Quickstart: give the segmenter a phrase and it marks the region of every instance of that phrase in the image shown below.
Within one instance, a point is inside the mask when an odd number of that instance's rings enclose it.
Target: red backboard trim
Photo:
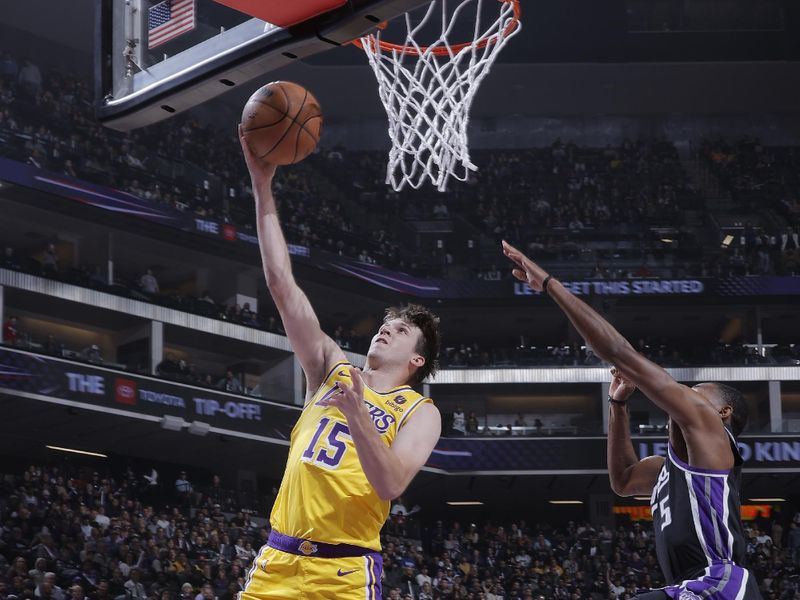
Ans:
[[[347,0],[239,0],[214,0],[219,3],[265,21],[285,28],[293,26],[325,13],[341,7],[347,4]]]

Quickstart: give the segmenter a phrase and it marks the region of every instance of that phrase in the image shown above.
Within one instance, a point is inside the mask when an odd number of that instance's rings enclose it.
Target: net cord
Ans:
[[[435,0],[428,7],[424,16],[417,25],[413,25],[409,14],[405,15],[406,37],[404,46],[393,47],[388,53],[381,50],[380,30],[374,35],[361,38],[361,44],[379,83],[379,97],[387,113],[389,125],[388,131],[392,146],[388,159],[386,182],[397,192],[409,186],[416,190],[429,180],[440,192],[446,191],[448,180],[467,181],[470,172],[478,170],[470,158],[468,143],[469,114],[477,90],[504,46],[521,28],[519,23],[511,27],[515,16],[513,2],[501,2],[500,16],[483,31],[481,27],[481,11],[483,0],[460,0],[454,11],[448,11],[447,0]],[[471,6],[476,6],[477,13],[473,30],[475,41],[459,50],[454,50],[449,38],[459,18]],[[442,33],[435,42],[423,48],[416,37],[437,11],[441,13]]]

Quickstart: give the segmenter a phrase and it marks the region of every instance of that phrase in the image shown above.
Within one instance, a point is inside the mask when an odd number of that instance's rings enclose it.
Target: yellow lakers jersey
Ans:
[[[352,365],[342,362],[333,368],[304,409],[292,432],[286,469],[270,519],[272,528],[283,534],[332,544],[343,543],[380,550],[379,532],[388,515],[390,502],[382,500],[371,486],[362,468],[344,416],[338,408],[319,405],[319,401],[334,394],[340,384],[351,385],[349,369]],[[381,394],[364,385],[364,400],[375,427],[388,447],[392,444],[398,432],[417,408],[430,401],[406,385]]]

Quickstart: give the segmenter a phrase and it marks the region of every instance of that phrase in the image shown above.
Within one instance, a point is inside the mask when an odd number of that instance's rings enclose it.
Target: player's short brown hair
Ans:
[[[419,328],[422,333],[415,351],[425,359],[424,365],[416,370],[409,385],[417,385],[428,377],[435,375],[438,368],[438,357],[441,341],[439,326],[440,318],[427,308],[416,304],[410,304],[403,307],[387,307],[384,322],[395,319],[400,319]]]

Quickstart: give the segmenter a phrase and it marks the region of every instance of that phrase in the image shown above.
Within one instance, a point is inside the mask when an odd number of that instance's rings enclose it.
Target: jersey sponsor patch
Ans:
[[[408,401],[403,395],[398,395],[391,399],[386,401],[386,405],[390,408],[399,413],[403,413],[405,409],[399,405],[401,405]]]

